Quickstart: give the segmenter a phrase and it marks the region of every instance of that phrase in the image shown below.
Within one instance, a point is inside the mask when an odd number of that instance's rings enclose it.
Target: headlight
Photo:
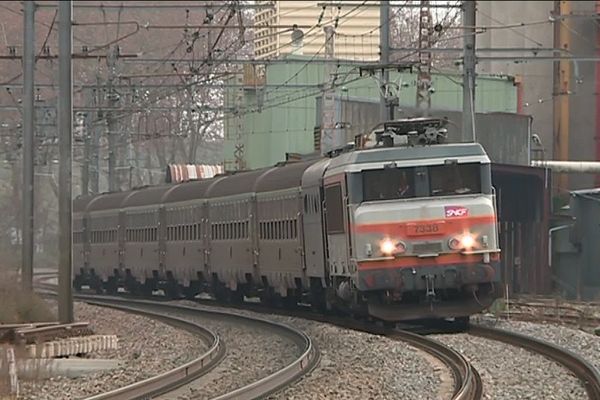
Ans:
[[[480,245],[475,235],[468,232],[453,238],[449,240],[449,247],[454,250],[471,250],[480,247]]]
[[[379,245],[381,253],[385,255],[390,256],[396,254],[404,253],[406,250],[406,246],[401,242],[396,242],[389,238],[385,238],[387,239],[382,240]]]

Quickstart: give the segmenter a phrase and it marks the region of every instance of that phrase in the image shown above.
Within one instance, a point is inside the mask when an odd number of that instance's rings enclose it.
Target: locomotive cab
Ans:
[[[499,255],[495,200],[491,183],[490,161],[480,144],[472,143],[432,144],[397,147],[386,146],[353,152],[332,161],[325,177],[326,218],[329,244],[329,267],[337,297],[356,307],[365,306],[369,315],[382,320],[394,321],[430,318],[465,317],[480,311],[490,305],[495,298],[494,284],[499,280],[498,265]]]

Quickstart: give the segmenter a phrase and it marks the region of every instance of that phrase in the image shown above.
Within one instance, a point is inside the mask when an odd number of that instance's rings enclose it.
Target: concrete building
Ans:
[[[599,75],[598,56],[598,42],[597,1],[570,1],[572,14],[562,20],[570,37],[570,46],[563,54],[581,58],[571,64],[570,92],[562,94],[554,89],[554,76],[557,63],[547,59],[531,60],[516,63],[513,58],[517,56],[551,56],[553,52],[542,50],[558,47],[555,43],[555,24],[551,17],[556,1],[477,1],[477,25],[483,27],[496,27],[477,35],[478,61],[477,72],[481,74],[507,74],[516,76],[520,86],[520,111],[533,116],[533,130],[541,139],[546,151],[546,159],[556,158],[553,152],[553,101],[561,96],[569,96],[569,159],[580,161],[600,160],[600,116],[598,110]],[[570,175],[569,188],[576,189],[594,186],[594,175]],[[535,52],[512,51],[490,52],[482,49],[499,48],[524,48],[539,49]],[[485,57],[506,57],[505,60],[489,60]]]
[[[291,1],[256,1],[257,4],[269,4],[274,3],[274,8],[268,8],[257,11],[254,22],[255,30],[255,57],[259,59],[273,59],[286,54],[323,55],[325,50],[325,39],[324,26],[336,26],[336,43],[334,49],[336,57],[346,59],[375,60],[379,59],[379,1],[364,2],[355,0],[342,2],[322,1]],[[294,33],[293,25],[299,26]],[[299,40],[292,40],[292,34]]]

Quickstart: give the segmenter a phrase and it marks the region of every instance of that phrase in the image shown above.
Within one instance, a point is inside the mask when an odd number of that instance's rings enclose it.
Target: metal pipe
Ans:
[[[571,225],[563,225],[549,229],[549,237],[548,258],[548,264],[550,269],[552,266],[552,251],[553,247],[552,244],[553,238],[552,234],[557,231],[573,226]]]
[[[59,265],[59,289],[58,298],[59,318],[62,323],[69,323],[73,321],[72,274],[72,139],[72,53],[72,0],[64,0],[59,2],[58,10],[59,20],[58,26],[59,32],[59,74],[58,118],[59,146]]]
[[[531,162],[531,166],[539,167],[548,168],[555,172],[562,173],[579,173],[600,174],[600,162],[596,161],[545,161],[537,160]]]
[[[24,81],[23,116],[23,160],[22,215],[22,268],[21,273],[22,287],[25,292],[30,292],[32,288],[34,245],[34,126],[35,119],[34,96],[35,44],[34,18],[36,4],[32,1],[24,1],[24,26],[23,75]]]

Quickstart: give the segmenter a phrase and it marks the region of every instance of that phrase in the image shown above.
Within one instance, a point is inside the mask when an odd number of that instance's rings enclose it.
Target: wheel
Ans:
[[[142,296],[148,297],[152,296],[152,293],[155,287],[154,281],[151,279],[146,279],[145,283],[140,285],[140,289]]]
[[[243,303],[244,301],[244,296],[242,291],[238,289],[239,290],[231,290],[227,289],[228,299],[228,303],[238,305]]]
[[[104,292],[103,287],[103,283],[101,279],[97,276],[95,275],[90,278],[90,288],[94,290],[98,294],[103,294]]]
[[[112,295],[117,294],[118,288],[117,282],[117,278],[115,277],[109,277],[105,285],[105,288],[107,293]]]
[[[181,291],[178,284],[176,282],[172,281],[170,282],[169,282],[165,288],[165,295],[168,299],[175,300],[180,299],[181,297]]]
[[[76,275],[73,280],[73,281],[72,285],[76,292],[81,292],[82,283],[82,279],[80,275]]]

